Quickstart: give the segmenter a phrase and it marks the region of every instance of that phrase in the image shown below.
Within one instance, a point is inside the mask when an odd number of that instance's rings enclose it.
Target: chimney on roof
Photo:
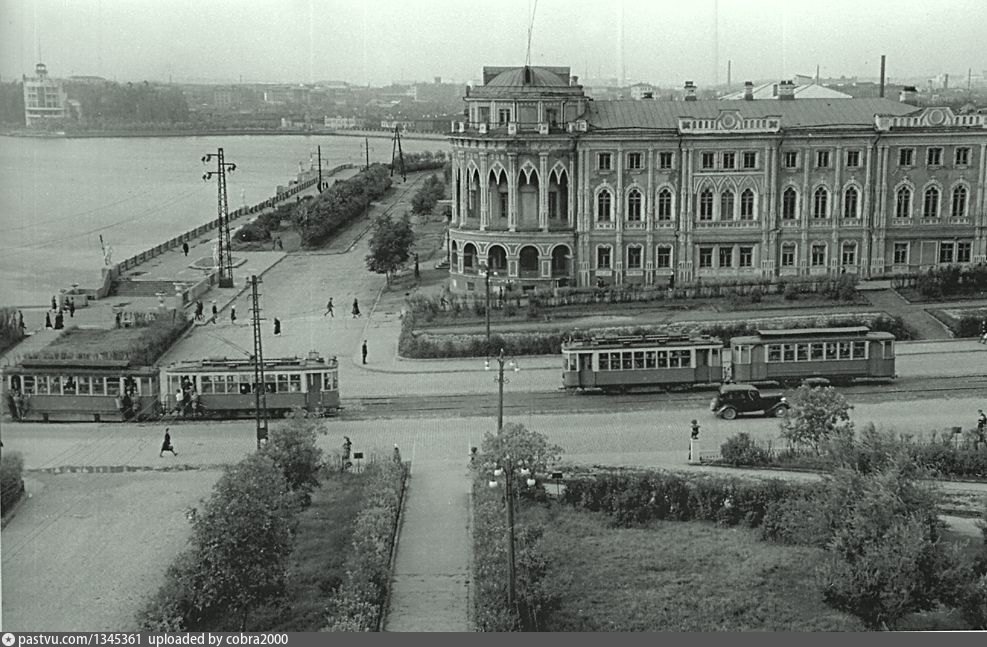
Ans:
[[[753,85],[753,81],[745,81],[744,86],[744,91],[743,100],[750,101],[754,100]]]
[[[696,92],[696,87],[693,81],[686,81],[684,86],[685,94],[684,101],[697,101]]]
[[[899,101],[911,105],[917,105],[917,88],[914,86],[904,86],[900,92]]]
[[[572,87],[578,86],[578,76],[574,75],[573,74],[570,78],[570,86],[574,86]]]
[[[783,80],[778,85],[778,100],[795,100],[795,83],[791,80]]]

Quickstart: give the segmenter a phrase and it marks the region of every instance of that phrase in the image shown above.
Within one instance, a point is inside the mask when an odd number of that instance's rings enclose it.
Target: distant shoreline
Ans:
[[[335,136],[389,138],[393,137],[393,132],[386,130],[322,130],[302,131],[242,129],[208,129],[132,131],[128,130],[110,130],[67,132],[35,131],[20,129],[0,131],[3,136],[43,139],[115,138],[152,138],[175,137],[232,136]],[[402,132],[402,139],[426,141],[445,141],[446,136],[438,133],[428,133]]]

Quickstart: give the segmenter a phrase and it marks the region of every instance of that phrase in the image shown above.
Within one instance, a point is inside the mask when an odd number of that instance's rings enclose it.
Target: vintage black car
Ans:
[[[788,414],[789,405],[785,397],[778,395],[763,395],[755,386],[748,384],[725,384],[720,387],[718,394],[712,401],[710,407],[712,412],[717,416],[727,420],[735,419],[738,414],[759,413],[767,416],[784,417]]]

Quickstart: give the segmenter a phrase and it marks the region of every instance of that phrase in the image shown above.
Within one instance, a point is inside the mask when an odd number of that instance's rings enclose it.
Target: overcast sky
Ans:
[[[732,82],[813,74],[819,64],[822,76],[878,76],[880,55],[888,55],[888,79],[949,73],[962,85],[969,67],[979,76],[987,67],[987,0],[555,0],[465,0],[0,0],[0,74],[5,80],[32,72],[39,54],[53,76],[97,75],[121,81],[178,80],[301,82],[332,79],[380,86],[396,80],[430,80],[436,76],[463,82],[478,78],[483,65],[523,65],[526,57],[529,16],[536,7],[530,50],[532,64],[568,66],[581,77],[620,77],[621,30],[625,79],[678,85],[688,78],[700,84],[726,81],[727,60],[732,60]]]

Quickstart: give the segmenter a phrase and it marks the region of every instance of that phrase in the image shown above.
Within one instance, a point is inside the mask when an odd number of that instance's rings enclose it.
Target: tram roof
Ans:
[[[208,358],[200,360],[191,360],[169,364],[166,368],[170,371],[195,369],[208,370],[252,369],[254,363],[252,359],[246,358],[227,358]],[[276,368],[293,369],[324,368],[333,368],[338,364],[335,356],[324,357],[320,356],[310,356],[303,358],[296,357],[282,358],[265,358],[262,363],[265,369]]]
[[[7,367],[3,370],[14,369],[79,370],[88,370],[105,372],[110,371],[119,372],[123,370],[135,373],[144,370],[154,370],[150,367],[138,366],[131,366],[129,360],[120,360],[77,358],[24,358],[13,366]]]
[[[597,337],[577,338],[563,343],[562,350],[569,350],[599,348],[622,348],[660,346],[675,346],[722,345],[722,341],[718,338],[707,335],[670,335],[645,335],[610,337]]]
[[[756,335],[748,335],[738,336],[731,339],[731,343],[753,343],[762,341],[811,338],[809,339],[824,338],[842,338],[861,337],[887,339],[895,338],[891,333],[880,331],[871,331],[867,326],[849,326],[847,327],[815,328],[758,330]]]

